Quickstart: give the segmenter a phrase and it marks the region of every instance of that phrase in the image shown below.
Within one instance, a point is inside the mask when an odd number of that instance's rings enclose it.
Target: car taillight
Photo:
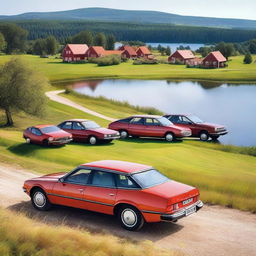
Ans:
[[[178,203],[177,203],[173,205],[173,210],[175,210],[179,209],[179,207]]]

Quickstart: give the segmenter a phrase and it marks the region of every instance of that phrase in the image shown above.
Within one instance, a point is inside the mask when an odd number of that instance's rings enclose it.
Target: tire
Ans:
[[[200,133],[199,137],[201,141],[208,141],[209,137],[209,136],[208,132],[204,131],[200,132]]]
[[[44,145],[42,146],[48,147],[49,145],[49,141],[47,140],[43,140],[42,144]]]
[[[138,211],[135,207],[128,205],[123,207],[118,211],[118,218],[121,225],[124,229],[131,231],[136,231],[142,228],[145,222],[143,217],[139,210]]]
[[[216,136],[211,136],[212,140],[214,140],[214,141],[218,139],[220,136],[218,135]]]
[[[90,145],[94,145],[97,144],[97,137],[95,136],[90,136],[88,141]]]
[[[125,130],[120,130],[120,137],[121,139],[125,139],[128,138],[129,135],[127,131]]]
[[[30,138],[24,137],[25,140],[27,144],[31,144],[31,142]]]
[[[31,196],[31,200],[32,204],[33,205],[35,209],[42,211],[46,211],[50,209],[52,205],[51,204],[48,199],[45,193],[42,189],[38,188],[36,188],[33,192]]]
[[[169,142],[171,142],[175,140],[175,137],[173,133],[167,133],[165,136],[165,140]]]

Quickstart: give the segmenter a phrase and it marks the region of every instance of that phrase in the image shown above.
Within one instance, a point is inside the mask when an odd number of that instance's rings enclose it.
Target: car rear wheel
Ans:
[[[95,136],[91,136],[89,139],[89,144],[94,145],[97,143],[97,138]]]
[[[201,141],[208,141],[209,137],[209,135],[206,131],[202,131],[200,134],[200,136],[199,136]]]
[[[142,215],[135,207],[127,205],[127,206],[121,208],[118,213],[118,217],[121,225],[124,229],[131,231],[136,231],[140,229],[141,229],[144,224],[144,219]]]
[[[51,208],[51,204],[48,199],[45,193],[42,189],[37,188],[37,189],[34,190],[31,197],[32,204],[36,209],[41,211],[45,211]]]
[[[126,139],[129,135],[127,131],[123,130],[121,130],[120,133],[120,138],[122,139]]]
[[[169,142],[175,141],[174,140],[175,138],[173,134],[171,133],[167,133],[165,136],[165,140]]]

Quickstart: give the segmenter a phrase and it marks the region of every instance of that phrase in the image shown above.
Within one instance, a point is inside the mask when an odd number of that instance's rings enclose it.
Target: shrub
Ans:
[[[138,59],[133,62],[133,65],[143,65],[147,64],[145,65],[150,64],[157,64],[159,63],[157,59],[144,59],[140,58],[142,59]]]
[[[244,64],[251,64],[253,60],[251,55],[248,51],[245,55],[244,60],[243,59]]]
[[[121,57],[116,55],[111,55],[103,57],[97,59],[96,62],[98,66],[103,66],[118,65],[121,63]]]

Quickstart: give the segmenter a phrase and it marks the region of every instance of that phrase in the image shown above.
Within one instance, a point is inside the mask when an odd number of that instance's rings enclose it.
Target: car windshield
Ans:
[[[167,182],[169,179],[159,172],[156,170],[152,169],[150,170],[138,173],[132,175],[132,177],[142,188],[146,188],[150,187]]]
[[[197,116],[191,115],[187,117],[193,122],[196,123],[203,123],[203,121],[199,118]]]
[[[49,127],[45,127],[40,129],[42,133],[49,133],[61,131],[61,129],[55,126],[47,126]]]
[[[82,122],[82,123],[86,130],[87,129],[93,129],[100,128],[100,126],[96,123],[93,121],[84,121],[86,122]]]
[[[171,122],[171,121],[164,117],[162,117],[157,120],[164,126],[169,126],[174,124]]]

